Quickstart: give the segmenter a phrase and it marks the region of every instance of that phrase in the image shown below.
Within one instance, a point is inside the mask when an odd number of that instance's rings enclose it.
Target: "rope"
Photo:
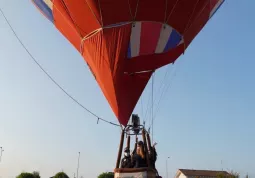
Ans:
[[[145,123],[146,122],[148,118],[147,115],[148,111],[150,107],[150,103],[151,97],[152,96],[151,93],[147,94],[150,95],[148,97],[148,101],[146,109],[145,116],[144,115],[145,119]],[[150,92],[150,90],[148,91]]]
[[[133,22],[135,22],[136,17],[138,9],[139,1],[140,0],[137,0],[135,12],[134,17],[132,14],[131,6],[129,0],[128,1],[129,9],[131,17]]]
[[[168,22],[171,16],[174,11],[175,8],[179,1],[180,0],[177,0],[174,5],[167,18],[165,22],[166,24]]]
[[[103,26],[100,22],[95,13],[92,9],[88,2],[87,1],[88,0],[84,0],[87,2],[86,3],[94,16],[98,23],[101,27]]]
[[[102,27],[104,27],[102,13],[102,8],[101,10],[100,0],[98,0],[98,4],[100,12],[101,21],[102,25]]]
[[[200,19],[201,14],[202,14],[207,6],[210,2],[211,1],[207,1],[207,3],[199,13],[195,19],[192,21],[195,22],[199,17]],[[192,28],[193,23],[192,22],[189,26],[185,27],[185,32],[184,30],[183,35],[184,37],[187,31],[188,31],[191,26]]]
[[[161,94],[159,98],[157,105],[156,103],[156,108],[155,115],[156,115],[159,109],[159,106],[162,99],[165,93],[168,89],[170,84],[171,81],[172,83],[172,79],[174,76],[175,69],[176,69],[174,65],[173,68],[171,71],[170,75],[168,76],[170,65],[167,66],[169,67],[167,67],[165,75],[162,81],[160,89],[158,93],[162,93]],[[168,81],[169,78],[170,80],[168,84],[165,84],[168,83],[163,81]],[[155,118],[157,116],[154,116],[154,120]],[[160,92],[161,90],[162,87],[162,92]]]
[[[170,79],[169,83],[167,85],[163,90],[161,94],[160,98],[157,104],[157,108],[155,114],[156,115],[152,117],[155,117],[152,119],[155,119],[160,107],[159,106],[161,101],[163,97],[164,96],[171,85],[173,81],[173,79],[176,75],[176,68],[174,68],[174,71],[173,69],[171,74],[174,74],[172,75],[172,79]],[[170,76],[171,78],[171,75]]]
[[[165,75],[161,82],[160,88],[157,93],[161,94],[160,95],[160,96],[156,104],[155,103],[157,99],[155,98],[152,103],[151,108],[152,110],[153,108],[153,113],[151,114],[153,114],[151,122],[148,128],[149,128],[153,127],[154,121],[156,117],[157,113],[158,114],[160,103],[163,97],[167,91],[171,84],[172,80],[172,79],[175,75],[176,71],[176,68],[172,69],[170,74],[168,77],[169,69],[170,65],[168,65],[166,70]],[[163,85],[165,80],[169,80],[167,79],[170,78],[170,82],[169,83],[164,85],[164,87],[162,87]],[[150,97],[152,96],[154,95],[150,95]],[[154,93],[153,89],[152,92]],[[162,92],[161,89],[161,87],[162,88]],[[148,119],[148,118],[149,117],[145,118]],[[154,111],[155,108],[155,113]],[[152,79],[153,81],[153,78]]]
[[[166,0],[166,6],[165,4],[166,9],[165,7],[165,12],[164,23],[167,23],[167,10],[168,4],[168,0]]]
[[[160,93],[161,93],[161,94],[161,96],[164,91],[164,87],[163,86],[165,85],[163,85],[165,80],[166,80],[169,70],[168,70],[170,67],[170,63],[167,67],[164,77],[161,81],[160,83],[161,83],[157,93]],[[148,103],[146,113],[145,118],[146,116],[146,122],[148,118],[147,117],[147,112],[149,109],[149,101]],[[156,102],[156,98],[152,101],[155,102]],[[152,106],[152,103],[150,107],[151,107],[150,110],[153,106],[154,108],[154,105]],[[163,90],[162,93],[159,91],[161,91],[161,88]],[[159,105],[160,100],[159,102],[158,100],[158,104],[155,105]],[[152,95],[149,95],[150,98]],[[163,87],[163,89],[162,88]]]
[[[145,122],[143,112],[143,98],[141,94],[141,96],[140,99],[141,97],[140,102],[140,108],[141,106],[140,110],[141,108],[141,114],[143,122]]]
[[[166,69],[166,71],[164,77],[161,82],[159,89],[157,93],[160,93],[161,90],[164,85],[164,81],[165,81],[170,70],[169,71],[170,65],[171,64],[169,64]]]
[[[15,36],[22,46],[37,65],[48,77],[57,87],[61,90],[71,99],[86,111],[92,115],[97,118],[97,124],[99,120],[100,120],[106,123],[117,126],[121,126],[117,124],[116,124],[101,118],[97,115],[88,109],[79,102],[68,93],[53,79],[46,71],[37,61],[29,51],[20,39],[15,31],[9,22],[9,21],[3,12],[1,8],[0,9],[1,13],[3,16],[5,20],[14,34]]]
[[[134,16],[134,21],[135,21],[138,9],[139,1],[140,0],[137,0],[136,8]]]
[[[154,92],[154,73],[153,71],[152,78],[152,99],[151,97],[152,101],[151,113],[151,117],[152,121],[151,120],[152,124],[152,144],[153,142],[153,132],[154,134],[153,129],[153,125],[154,127],[153,120],[154,122],[153,115],[153,111],[154,107],[153,109],[154,99],[154,94],[153,96]]]
[[[76,23],[71,14],[71,13],[68,8],[64,0],[61,0],[62,4],[64,7],[69,17],[74,25],[80,36],[82,39],[83,34],[82,36],[81,31],[86,34],[88,33],[86,31],[85,33],[82,29],[82,28],[79,27]]]
[[[188,21],[184,30],[184,34],[185,33],[187,28],[188,28],[188,24],[189,25],[192,18],[194,14],[198,4],[200,0],[197,0],[197,1],[191,15],[190,16]]]
[[[163,97],[164,96],[171,85],[173,81],[173,79],[176,75],[177,71],[180,66],[179,64],[177,67],[173,69],[171,74],[169,75],[172,76],[172,80],[171,78],[170,81],[167,85],[166,88],[165,86],[162,92],[159,100],[157,104],[157,108],[155,112],[155,116],[154,114],[153,119],[154,121],[156,117],[160,108],[159,106],[161,101]],[[151,126],[152,125],[148,126],[151,127]],[[174,75],[171,75],[172,74]]]

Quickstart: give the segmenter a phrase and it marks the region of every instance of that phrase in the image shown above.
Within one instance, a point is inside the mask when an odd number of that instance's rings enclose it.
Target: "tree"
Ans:
[[[40,173],[38,171],[34,171],[33,174],[34,178],[40,178]]]
[[[231,175],[230,178],[239,178],[240,176],[241,175],[237,172],[231,171],[230,174]]]
[[[100,178],[114,178],[114,173],[110,172],[105,172],[101,174],[97,177]]]
[[[32,173],[24,172],[22,173],[15,178],[34,178],[34,175]]]
[[[69,178],[69,177],[66,173],[62,172],[58,172],[54,177],[55,178]]]
[[[226,178],[226,176],[222,173],[218,173],[217,176],[217,178]]]

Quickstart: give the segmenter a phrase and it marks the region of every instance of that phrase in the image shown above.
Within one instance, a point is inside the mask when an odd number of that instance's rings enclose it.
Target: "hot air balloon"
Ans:
[[[112,109],[121,125],[127,127],[131,115],[141,95],[152,75],[156,70],[168,64],[174,63],[180,55],[184,53],[193,40],[219,8],[223,4],[224,0],[123,0],[31,0],[36,6],[55,26],[63,35],[80,53],[89,67]],[[116,167],[119,168],[119,163],[120,151]],[[145,133],[142,132],[145,140],[146,140]],[[141,128],[144,132],[144,128]]]

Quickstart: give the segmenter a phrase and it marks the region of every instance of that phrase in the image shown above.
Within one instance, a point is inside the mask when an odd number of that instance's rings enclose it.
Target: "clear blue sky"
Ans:
[[[160,110],[155,121],[154,138],[158,143],[157,149],[159,154],[157,165],[159,172],[165,178],[165,163],[168,155],[169,177],[173,177],[178,168],[211,169],[219,169],[234,170],[239,172],[243,175],[247,172],[254,176],[255,144],[255,84],[254,80],[255,72],[254,68],[255,62],[254,46],[255,36],[254,8],[255,0],[228,0],[196,38],[186,52],[175,65],[176,75],[172,79],[170,73],[165,83],[172,82],[171,86],[160,104]],[[74,103],[49,80],[33,62],[14,36],[1,15],[0,18],[0,145],[5,149],[0,166],[0,177],[14,177],[22,171],[31,171],[38,170],[44,178],[54,175],[58,171],[64,170],[71,177],[76,170],[77,162],[77,152],[81,151],[80,168],[80,175],[87,177],[95,177],[103,171],[112,171],[115,165],[120,135],[120,129],[101,122],[97,125],[95,119]],[[43,66],[63,87],[83,104],[101,117],[114,122],[117,121],[101,91],[80,55],[59,32],[55,29],[51,23],[40,14],[30,1],[12,0],[0,0],[0,5],[19,36],[34,56]],[[135,111],[144,116],[149,94],[146,90],[143,96],[143,110],[139,102]],[[156,92],[159,87],[159,81],[163,78],[166,68],[162,68],[156,76]],[[155,97],[160,98],[157,92]]]

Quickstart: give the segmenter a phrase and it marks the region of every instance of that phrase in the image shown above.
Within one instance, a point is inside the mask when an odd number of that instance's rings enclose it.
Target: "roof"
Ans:
[[[178,170],[184,174],[184,175],[189,176],[204,176],[211,177],[215,177],[219,174],[227,175],[231,175],[226,171],[222,171],[210,170],[202,170],[186,169],[180,169]]]

